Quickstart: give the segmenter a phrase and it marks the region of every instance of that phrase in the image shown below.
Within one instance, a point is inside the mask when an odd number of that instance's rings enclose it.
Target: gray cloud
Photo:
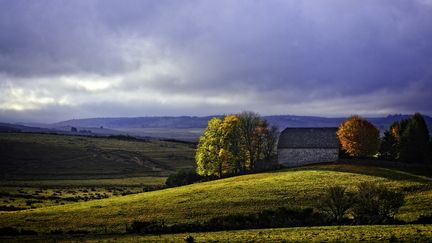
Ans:
[[[426,105],[432,90],[432,2],[428,0],[406,1],[399,0],[365,1],[263,1],[143,1],[79,0],[75,1],[0,1],[0,116],[7,118],[25,119],[46,121],[88,116],[125,116],[182,114],[201,115],[233,112],[246,109],[268,114],[292,113],[335,116],[360,112],[373,115],[400,112],[410,113],[416,111],[432,114],[432,108]]]

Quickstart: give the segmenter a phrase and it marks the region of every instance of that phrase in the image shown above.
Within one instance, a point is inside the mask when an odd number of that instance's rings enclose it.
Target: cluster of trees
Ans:
[[[400,161],[412,163],[426,163],[431,161],[432,157],[432,144],[427,125],[421,114],[417,113],[410,118],[398,122],[394,122],[384,133],[384,137],[383,137],[380,151],[380,155],[383,159]]]
[[[197,174],[205,176],[216,176],[221,177],[228,174],[237,174],[249,171],[265,169],[272,165],[272,160],[274,155],[278,132],[277,127],[269,125],[267,121],[254,112],[243,112],[239,114],[227,115],[223,119],[217,118],[213,118],[208,122],[208,126],[199,141],[195,157],[197,165]]]
[[[343,122],[339,127],[337,134],[343,151],[350,156],[357,157],[370,157],[377,156],[382,159],[394,161],[398,161],[412,163],[426,163],[431,162],[432,156],[431,152],[432,144],[427,126],[423,117],[419,112],[408,119],[393,123],[384,133],[384,137],[380,138],[379,130],[371,123],[364,119],[356,115],[352,116]]]

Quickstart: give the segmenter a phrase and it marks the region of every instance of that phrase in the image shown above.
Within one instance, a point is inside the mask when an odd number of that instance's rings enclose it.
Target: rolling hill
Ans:
[[[70,128],[72,126],[84,128],[91,128],[99,132],[103,132],[100,128],[109,129],[113,131],[126,133],[137,136],[144,136],[164,138],[172,138],[190,141],[197,141],[207,124],[208,120],[214,117],[223,117],[220,115],[199,117],[191,116],[167,117],[142,117],[98,118],[74,119],[46,125],[47,128],[58,129]],[[281,131],[287,127],[336,127],[345,119],[344,117],[334,118],[311,116],[279,115],[263,116],[273,125],[277,125]],[[382,131],[388,128],[389,125],[395,121],[399,121],[410,117],[410,115],[391,115],[384,117],[378,117],[366,118]],[[427,123],[430,129],[432,128],[432,118],[428,116],[424,116]]]
[[[273,209],[279,207],[310,207],[317,208],[319,199],[325,188],[331,185],[346,185],[351,191],[359,183],[365,181],[373,181],[404,192],[406,201],[396,217],[401,220],[408,222],[415,220],[421,215],[430,215],[432,208],[432,179],[430,175],[419,173],[415,170],[395,167],[366,165],[359,161],[355,163],[339,163],[308,166],[266,173],[253,174],[234,177],[162,190],[86,202],[81,202],[67,205],[47,207],[13,212],[0,212],[0,227],[10,226],[34,230],[40,233],[46,233],[57,230],[83,230],[93,233],[123,233],[134,220],[146,221],[155,220],[163,220],[168,224],[200,221],[209,219],[216,216],[255,213],[267,209]]]
[[[142,140],[125,137],[95,137],[22,133],[0,133],[0,180],[26,179],[78,179],[101,178],[116,178],[136,176],[165,176],[182,168],[192,168],[194,164],[194,145],[185,143],[153,140]]]

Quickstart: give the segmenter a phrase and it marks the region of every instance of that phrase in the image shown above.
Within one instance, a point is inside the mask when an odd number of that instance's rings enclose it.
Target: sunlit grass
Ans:
[[[432,225],[376,225],[372,226],[339,226],[287,228],[228,231],[214,232],[173,234],[140,236],[136,235],[120,236],[112,236],[108,238],[97,239],[87,238],[85,240],[91,242],[109,242],[113,240],[124,242],[183,242],[187,236],[192,236],[196,242],[284,242],[302,242],[307,241],[322,242],[326,241],[333,242],[359,242],[363,241],[372,242],[382,241],[387,242],[391,241],[406,242],[427,242],[432,240]]]
[[[216,216],[259,212],[265,209],[272,209],[283,206],[290,207],[318,207],[318,200],[327,186],[334,185],[345,185],[352,191],[358,183],[365,181],[373,181],[406,192],[406,203],[401,209],[397,217],[402,220],[414,220],[423,214],[430,214],[432,210],[432,191],[430,178],[413,174],[403,174],[403,178],[396,172],[390,169],[367,166],[344,165],[319,165],[267,173],[252,174],[157,191],[79,203],[14,212],[0,212],[0,226],[9,226],[33,229],[39,232],[47,232],[58,229],[66,230],[81,229],[93,232],[124,232],[128,224],[135,220],[147,221],[152,220],[164,220],[167,224],[205,220]]]

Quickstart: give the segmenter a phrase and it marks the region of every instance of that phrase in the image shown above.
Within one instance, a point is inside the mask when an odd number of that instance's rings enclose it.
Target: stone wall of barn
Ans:
[[[329,162],[338,160],[339,151],[338,148],[279,148],[278,151],[278,163],[290,167],[322,162]]]

